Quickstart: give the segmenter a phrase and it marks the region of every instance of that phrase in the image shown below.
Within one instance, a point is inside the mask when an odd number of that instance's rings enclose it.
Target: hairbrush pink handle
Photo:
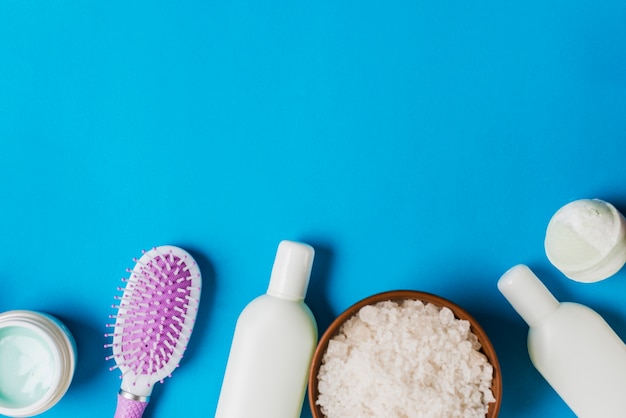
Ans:
[[[149,402],[143,402],[136,400],[129,399],[125,397],[118,393],[117,402],[117,407],[115,413],[114,418],[141,418],[145,409]]]

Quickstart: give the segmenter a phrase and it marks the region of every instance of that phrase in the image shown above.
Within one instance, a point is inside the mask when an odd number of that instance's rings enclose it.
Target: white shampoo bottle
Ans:
[[[312,313],[304,301],[307,289],[314,256],[314,248],[305,244],[289,241],[281,241],[278,248],[267,293],[251,301],[239,316],[236,326],[216,411],[215,418],[299,418],[303,404],[311,359],[317,343],[317,325]]]
[[[560,303],[530,269],[524,265],[517,265],[505,273],[498,282],[498,288],[529,326],[528,347],[530,358],[535,367],[579,418],[626,418],[626,345],[598,313],[583,305],[569,302]]]

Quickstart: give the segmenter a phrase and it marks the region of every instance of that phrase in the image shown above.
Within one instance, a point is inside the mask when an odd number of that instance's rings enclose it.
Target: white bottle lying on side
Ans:
[[[531,362],[565,402],[579,418],[626,418],[626,345],[598,313],[583,305],[569,302],[559,303],[544,285],[526,265],[517,265],[505,273],[498,282],[498,288],[505,297],[530,327],[528,338],[528,348]]]
[[[313,248],[305,244],[283,240],[279,245],[267,293],[258,297],[248,304],[238,318],[216,412],[215,418],[299,418],[303,404],[311,359],[317,343],[317,326],[312,313],[303,300],[307,291],[314,255]]]

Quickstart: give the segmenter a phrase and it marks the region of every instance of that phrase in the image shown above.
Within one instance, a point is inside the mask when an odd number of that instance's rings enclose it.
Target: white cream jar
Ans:
[[[23,310],[15,310],[0,314],[0,414],[15,417],[27,417],[40,414],[54,406],[65,394],[73,378],[76,362],[76,348],[74,339],[68,329],[56,318],[48,314]]]

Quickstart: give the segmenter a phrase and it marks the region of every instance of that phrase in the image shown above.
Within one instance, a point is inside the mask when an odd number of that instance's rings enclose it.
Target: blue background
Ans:
[[[499,276],[516,263],[528,263],[560,299],[585,303],[600,312],[622,337],[626,337],[626,271],[600,283],[586,285],[569,281],[547,262],[543,248],[544,231],[553,212],[573,199],[599,197],[626,211],[626,3],[619,1],[369,1],[93,2],[2,0],[0,12],[0,310],[31,309],[57,314],[76,335],[80,358],[75,378],[67,396],[44,417],[112,417],[119,383],[118,374],[107,370],[104,332],[116,287],[141,250],[164,244],[180,245],[196,256],[205,278],[199,320],[181,369],[156,390],[145,417],[213,417],[236,317],[248,301],[265,291],[278,241],[285,239],[306,241],[318,250],[307,301],[319,321],[320,334],[340,311],[362,298],[381,291],[404,288],[433,292],[457,302],[480,320],[496,346],[505,378],[501,417],[570,417],[574,416],[531,365],[525,348],[526,326],[495,288]]]

